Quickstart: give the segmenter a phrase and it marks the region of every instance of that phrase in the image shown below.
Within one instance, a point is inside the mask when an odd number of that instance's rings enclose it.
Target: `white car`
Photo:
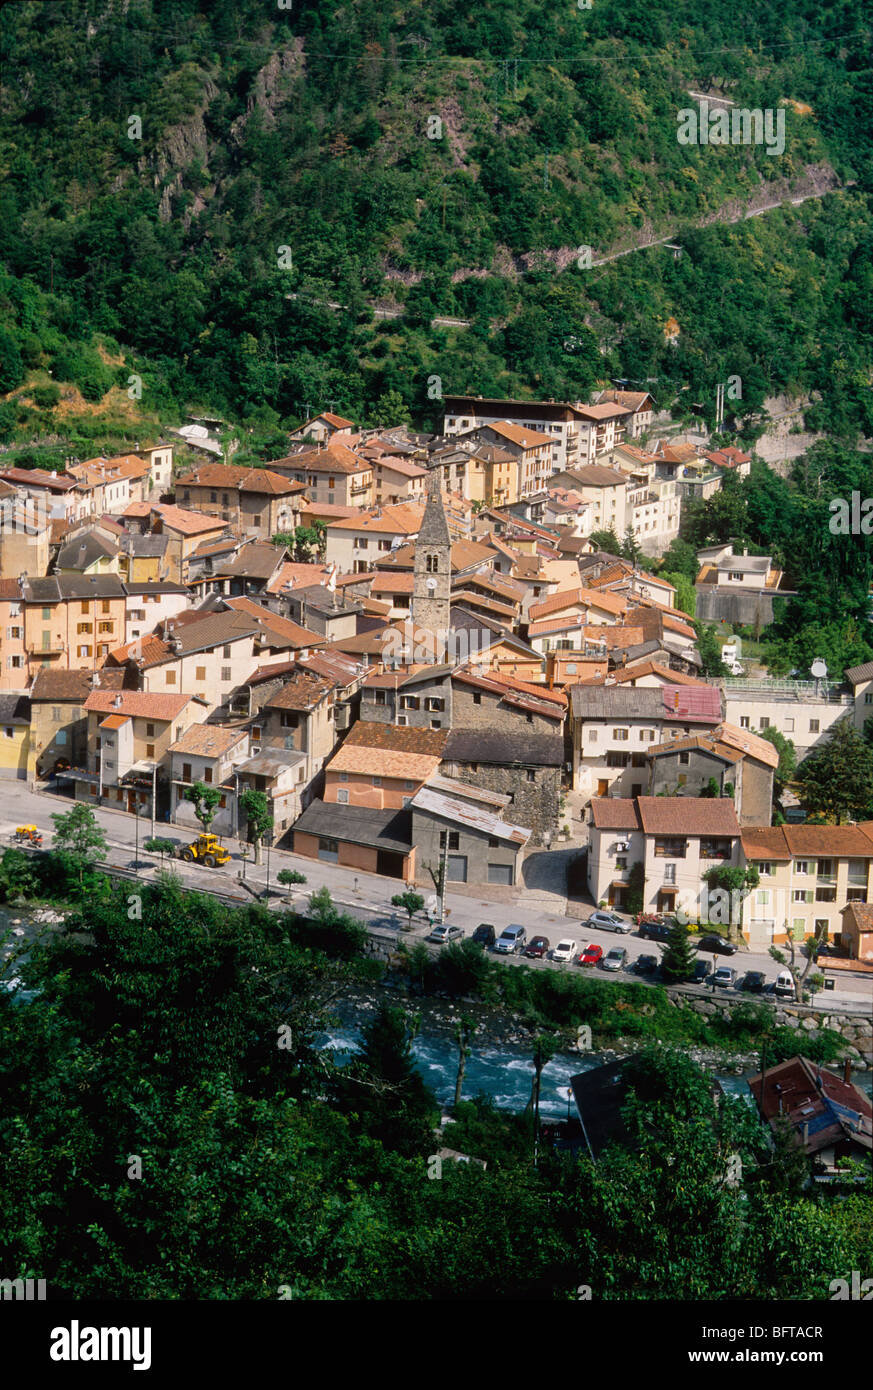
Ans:
[[[552,953],[552,959],[557,962],[565,963],[574,959],[578,951],[578,944],[576,940],[570,939],[566,939],[559,941]]]

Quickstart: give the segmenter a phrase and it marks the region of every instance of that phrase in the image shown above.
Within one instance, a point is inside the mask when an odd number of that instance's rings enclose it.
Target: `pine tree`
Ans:
[[[873,750],[847,719],[834,725],[827,741],[802,762],[796,773],[800,799],[807,812],[824,814],[839,824],[848,819],[861,820],[868,816],[873,802]]]
[[[688,980],[693,972],[695,957],[686,927],[677,919],[671,925],[669,938],[661,960],[661,972],[664,979],[669,982],[676,983]]]

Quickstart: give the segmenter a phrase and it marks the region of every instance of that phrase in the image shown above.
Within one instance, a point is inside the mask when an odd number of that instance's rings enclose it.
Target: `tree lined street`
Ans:
[[[272,848],[269,884],[276,906],[287,896],[297,905],[306,904],[310,893],[326,887],[336,905],[361,919],[370,930],[395,932],[400,941],[422,941],[431,928],[428,916],[418,908],[410,920],[406,906],[391,903],[394,897],[402,898],[399,880],[383,878]],[[460,927],[468,937],[482,921],[493,925],[497,934],[513,922],[526,927],[529,938],[538,933],[547,936],[552,947],[565,938],[576,939],[580,950],[591,941],[607,951],[618,944],[628,948],[630,968],[641,954],[661,954],[661,947],[634,932],[628,936],[585,926],[583,921],[559,911],[544,909],[541,895],[519,887],[512,900],[493,900],[476,893],[446,891],[447,922]],[[237,841],[231,839],[224,842],[232,857],[226,868],[210,868],[149,854],[141,846],[138,864],[143,881],[149,881],[158,868],[171,866],[187,888],[216,893],[243,903],[267,887],[266,865],[243,861]],[[75,806],[67,798],[32,791],[22,784],[12,784],[5,805],[17,808],[14,818],[0,823],[0,843],[9,842],[16,825],[24,820],[43,831],[45,849],[54,847],[53,815]],[[95,808],[96,821],[106,835],[108,867],[132,868],[136,846],[135,818],[115,809]],[[822,1008],[828,1003],[868,1010],[873,998],[873,975],[851,974],[836,978],[833,992],[816,996]],[[771,982],[780,969],[767,952],[742,951],[734,960],[740,981],[747,970],[761,970]],[[535,969],[576,970],[578,966],[504,955],[504,962],[528,965]],[[281,890],[278,874],[285,869],[304,873],[307,884]],[[185,844],[189,836],[184,826],[168,827],[166,838]],[[625,972],[596,971],[598,979],[627,979]],[[244,868],[247,890],[239,882]]]

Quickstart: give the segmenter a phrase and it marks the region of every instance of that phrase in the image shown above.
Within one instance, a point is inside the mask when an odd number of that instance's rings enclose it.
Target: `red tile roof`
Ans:
[[[187,694],[177,694],[122,690],[117,692],[98,690],[92,692],[83,703],[86,710],[107,714],[119,714],[131,717],[142,717],[168,722],[177,717],[194,697]]]
[[[645,796],[636,798],[641,823],[647,834],[736,837],[741,833],[732,800],[725,798],[661,797]]]
[[[181,487],[236,488],[242,491],[275,495],[284,495],[304,490],[305,484],[265,468],[243,467],[206,462],[190,472],[178,477],[176,481],[177,489]]]

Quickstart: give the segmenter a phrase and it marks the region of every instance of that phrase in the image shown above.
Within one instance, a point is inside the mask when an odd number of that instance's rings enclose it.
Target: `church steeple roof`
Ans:
[[[417,545],[450,547],[451,539],[440,487],[440,469],[433,469],[428,480],[428,493],[426,505],[417,540]]]

